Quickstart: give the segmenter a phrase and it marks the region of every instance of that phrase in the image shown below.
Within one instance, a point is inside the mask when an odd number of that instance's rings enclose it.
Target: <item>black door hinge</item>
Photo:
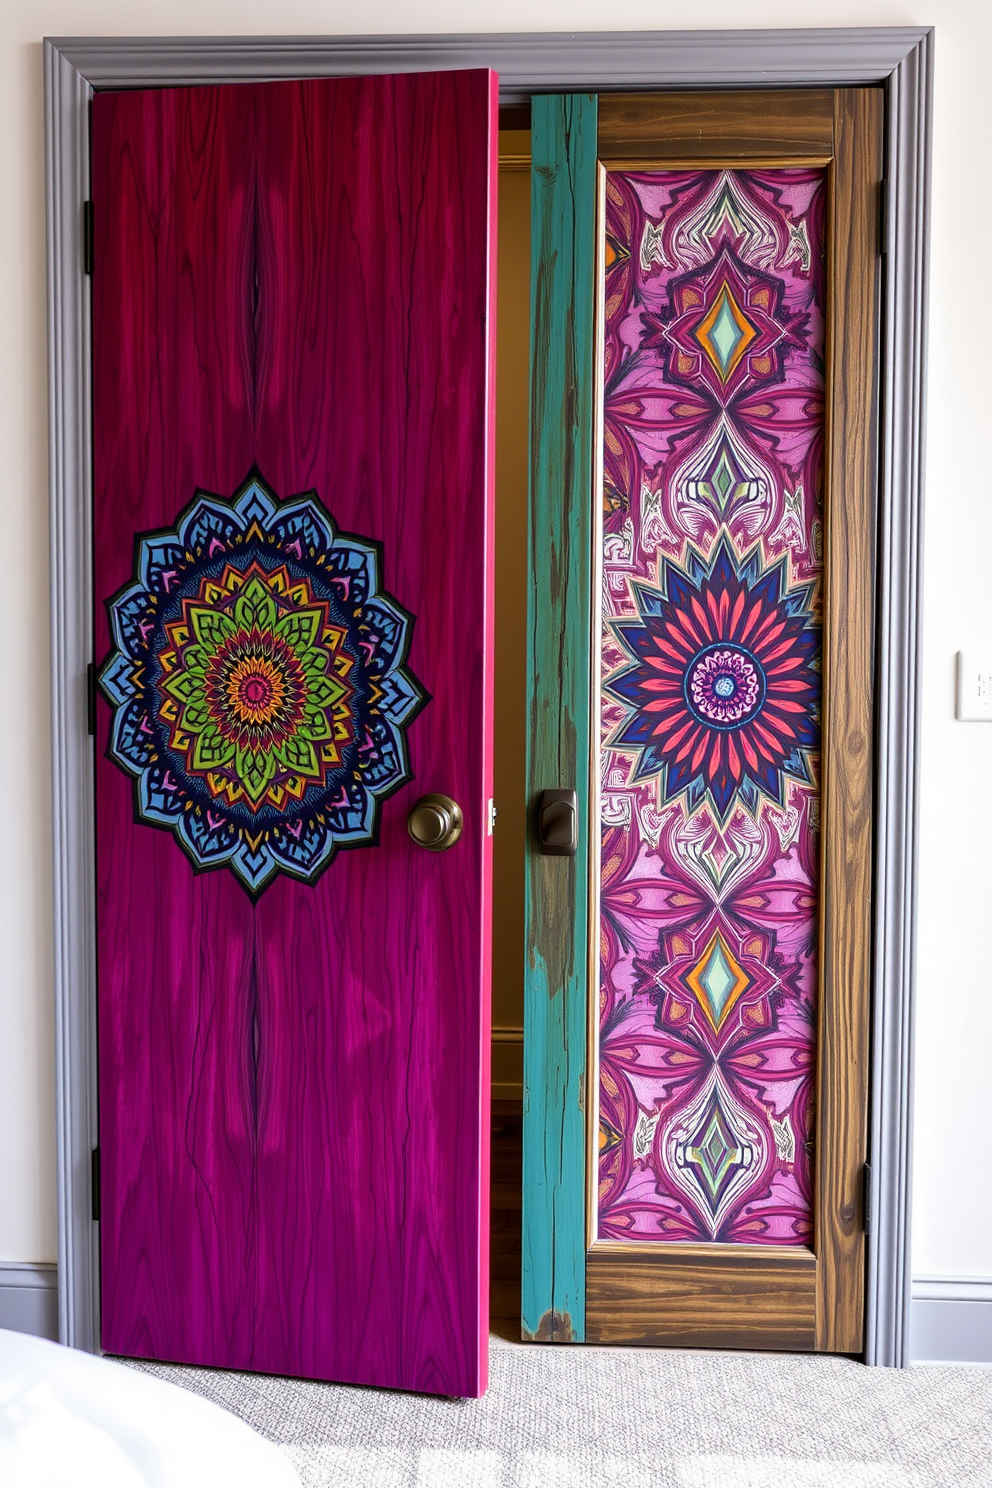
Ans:
[[[87,666],[87,731],[90,736],[94,736],[96,732],[96,674],[94,662],[90,662]]]
[[[871,1164],[866,1162],[863,1166],[862,1183],[862,1227],[865,1235],[869,1235],[871,1231],[871,1185],[872,1173]]]
[[[91,1217],[93,1221],[99,1221],[101,1216],[101,1207],[100,1198],[101,1192],[100,1169],[100,1149],[96,1146],[91,1153]]]
[[[83,202],[83,266],[85,274],[92,275],[93,269],[93,204],[91,200]]]
[[[888,184],[886,180],[882,180],[879,184],[879,208],[878,229],[879,237],[878,252],[880,257],[884,257],[887,252],[889,201]]]

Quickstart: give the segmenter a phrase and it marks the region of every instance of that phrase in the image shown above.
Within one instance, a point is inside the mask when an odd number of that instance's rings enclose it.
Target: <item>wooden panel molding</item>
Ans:
[[[862,1347],[864,1304],[863,1166],[866,1159],[871,957],[874,618],[878,327],[879,209],[882,162],[883,96],[877,88],[835,92],[835,145],[830,222],[831,293],[828,305],[828,328],[824,631],[824,703],[821,796],[823,821],[821,904],[817,1162],[815,1205],[817,1268],[817,1348],[852,1353]]]
[[[758,90],[744,94],[704,92],[654,95],[648,93],[604,95],[600,101],[598,143],[600,158],[608,162],[641,158],[702,162],[712,159],[730,163],[738,159],[769,157],[783,161],[790,159],[829,158],[833,148],[833,95],[830,89],[808,89],[798,97],[794,90]]]
[[[775,1248],[762,1249],[725,1246],[696,1247],[660,1246],[595,1245],[587,1255],[587,1340],[595,1343],[662,1344],[671,1347],[713,1347],[807,1352],[815,1348],[814,1318],[816,1260],[810,1252]]]

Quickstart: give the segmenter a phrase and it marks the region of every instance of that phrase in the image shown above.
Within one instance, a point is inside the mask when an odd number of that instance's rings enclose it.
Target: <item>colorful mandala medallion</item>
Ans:
[[[766,692],[764,673],[756,658],[742,647],[717,643],[699,653],[686,673],[685,680],[686,701],[701,723],[714,727],[735,728],[748,721],[758,713]]]
[[[375,844],[381,800],[410,778],[404,731],[427,697],[404,665],[413,619],[379,587],[381,559],[376,544],[339,533],[313,494],[280,503],[256,474],[229,502],[200,492],[173,530],[137,538],[135,578],[107,604],[115,646],[101,670],[100,686],[115,712],[108,756],[134,779],[137,818],[171,831],[198,870],[228,865],[254,896],[280,871],[312,883],[340,848]]]
[[[629,710],[609,741],[610,748],[637,752],[635,779],[660,775],[663,803],[686,794],[691,808],[707,796],[723,821],[738,796],[754,811],[763,796],[783,804],[785,777],[812,783],[810,757],[819,745],[819,632],[811,610],[811,586],[787,587],[784,561],[765,569],[756,550],[740,558],[725,536],[708,563],[690,548],[686,570],[665,560],[657,589],[638,582],[631,587],[639,612],[636,620],[615,620],[612,626],[631,662],[605,681],[606,691]]]

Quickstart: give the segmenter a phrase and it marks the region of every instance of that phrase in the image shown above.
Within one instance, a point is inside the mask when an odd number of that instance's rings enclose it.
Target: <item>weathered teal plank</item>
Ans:
[[[528,802],[533,816],[526,864],[522,1330],[523,1336],[557,1343],[585,1338],[585,1115],[587,996],[597,98],[589,95],[533,97]],[[536,845],[533,808],[542,789],[576,789],[579,801],[579,850],[574,858],[541,856]]]

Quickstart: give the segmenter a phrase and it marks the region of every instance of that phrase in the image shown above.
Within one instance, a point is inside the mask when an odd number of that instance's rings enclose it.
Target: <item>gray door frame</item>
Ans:
[[[933,28],[865,28],[809,30],[291,38],[55,38],[44,45],[47,204],[52,667],[59,1327],[62,1342],[99,1352],[99,1238],[91,1207],[91,1156],[97,1137],[93,748],[87,727],[87,666],[92,660],[90,303],[84,268],[83,204],[89,197],[89,103],[96,90],[479,67],[498,71],[503,102],[520,102],[539,92],[731,87],[885,85],[888,119],[878,525],[875,924],[872,1061],[866,1363],[907,1365],[910,1294],[910,1187],[919,723],[920,612]]]

